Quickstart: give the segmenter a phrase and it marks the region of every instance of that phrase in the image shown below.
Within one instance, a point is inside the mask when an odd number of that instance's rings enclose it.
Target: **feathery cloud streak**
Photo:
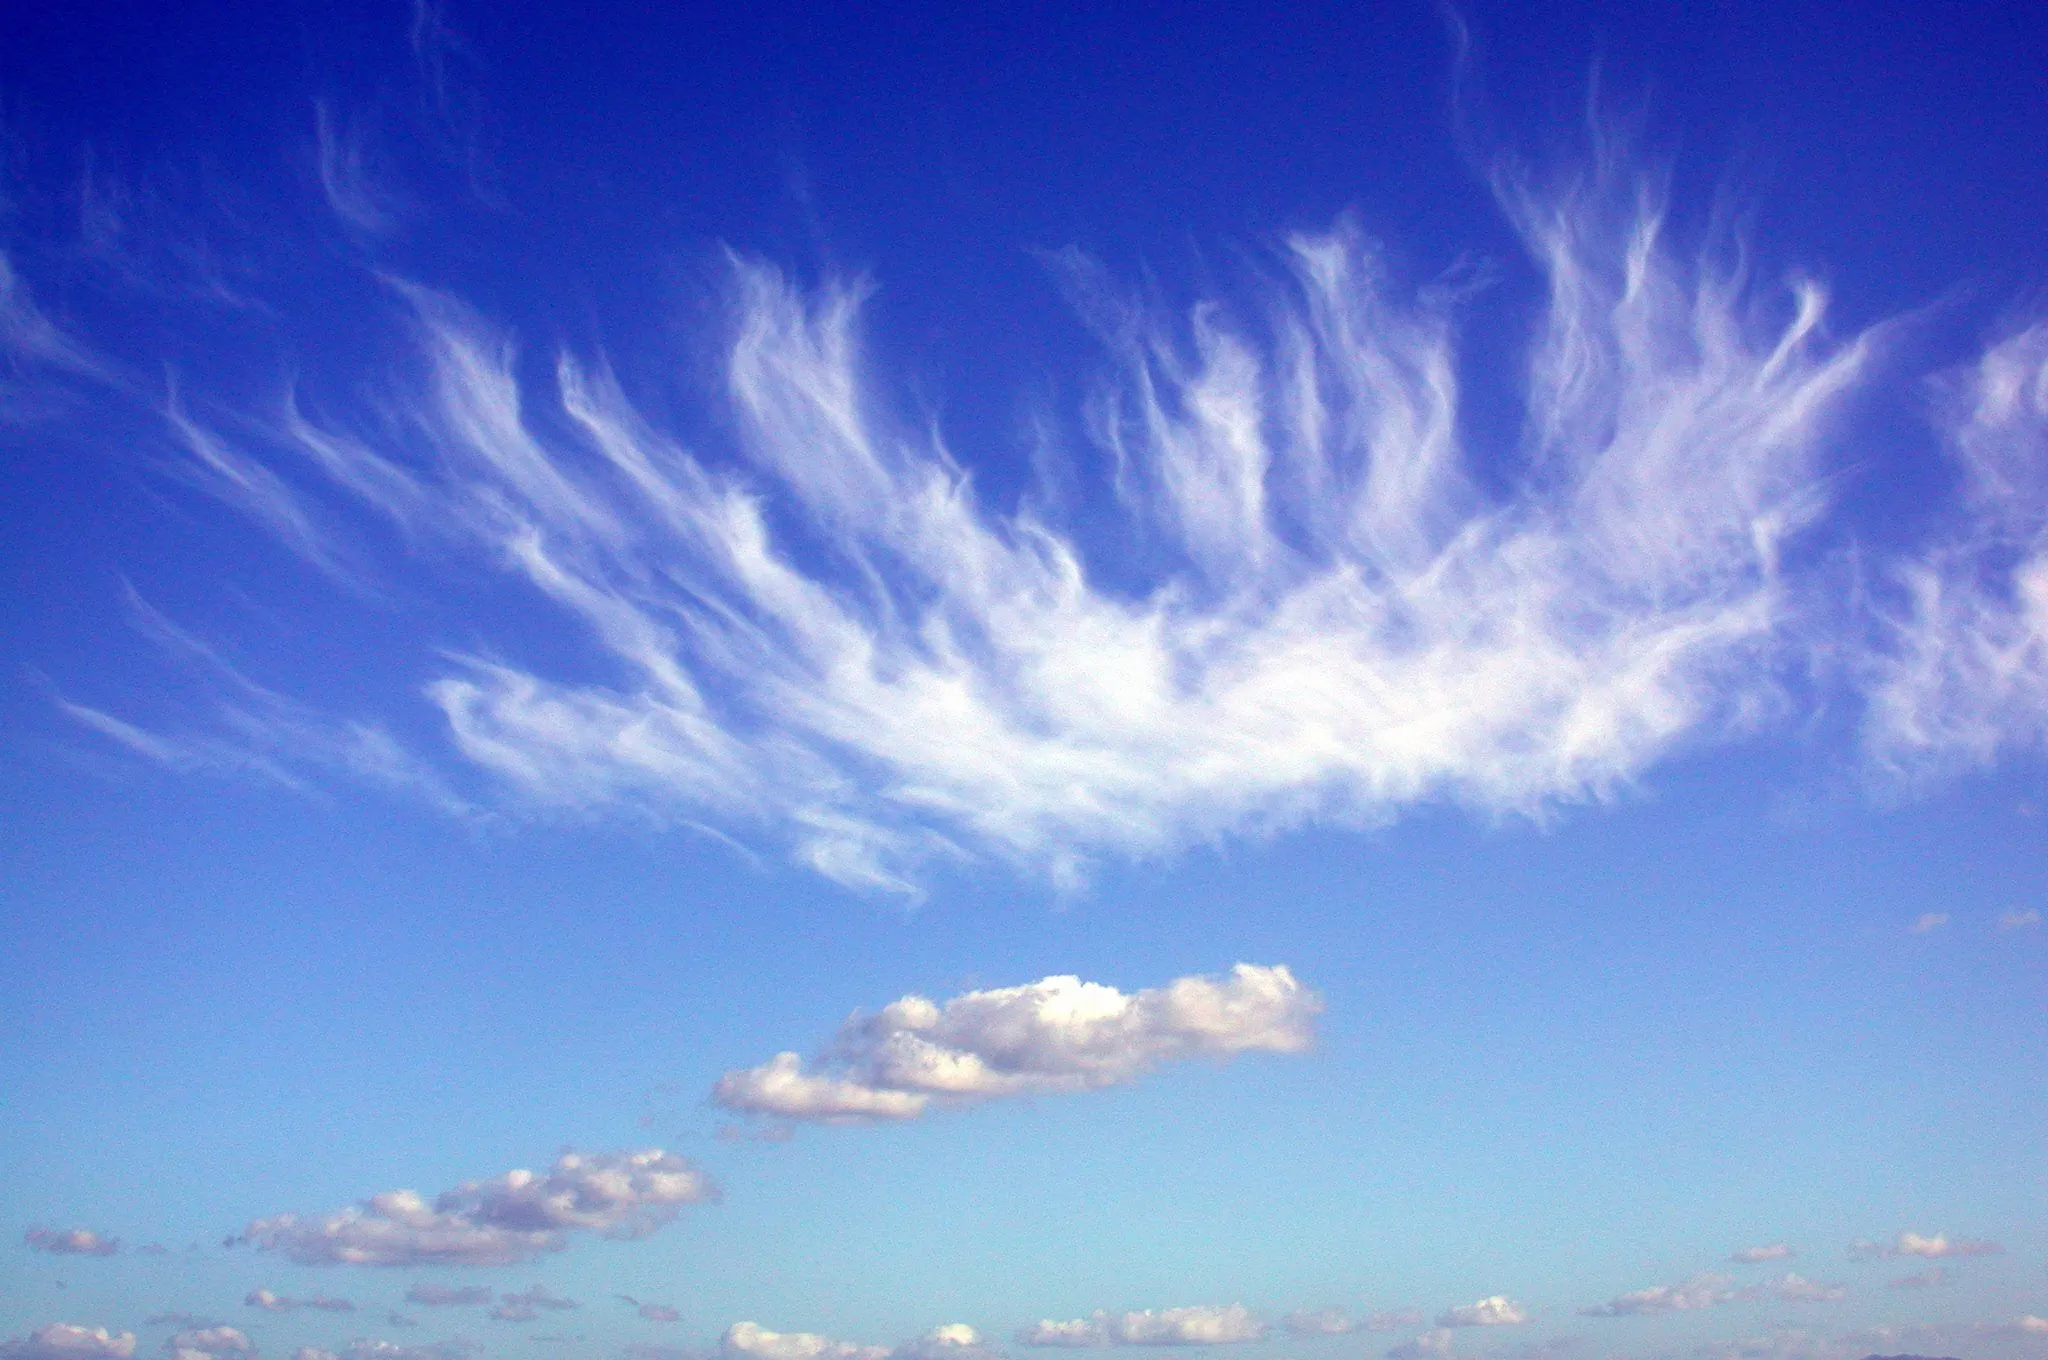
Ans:
[[[674,1154],[650,1149],[606,1154],[564,1154],[544,1176],[520,1169],[490,1180],[468,1182],[440,1195],[431,1205],[411,1189],[380,1193],[362,1204],[317,1217],[283,1214],[251,1222],[243,1238],[301,1264],[392,1266],[431,1264],[499,1265],[517,1263],[566,1246],[568,1232],[582,1230],[616,1238],[644,1237],[675,1217],[681,1208],[716,1196],[712,1182]],[[432,1298],[416,1290],[410,1301],[430,1303],[484,1302],[490,1294],[473,1300],[463,1290]]]
[[[1482,483],[1464,441],[1452,291],[1399,289],[1357,230],[1294,238],[1253,328],[1212,302],[1175,321],[1122,297],[1086,261],[1063,255],[1059,269],[1113,361],[1087,412],[1144,559],[1136,581],[1112,589],[1047,511],[988,507],[937,432],[894,419],[860,347],[864,285],[832,281],[807,294],[764,263],[733,260],[736,326],[725,370],[744,462],[713,464],[688,452],[644,418],[603,364],[562,355],[549,386],[522,383],[510,339],[449,298],[404,284],[426,360],[411,412],[434,454],[404,459],[372,420],[304,416],[295,401],[269,431],[282,456],[262,462],[181,406],[171,421],[201,480],[311,561],[345,573],[328,496],[512,571],[582,625],[611,672],[603,681],[556,678],[494,653],[464,657],[427,687],[462,755],[538,806],[635,809],[784,841],[796,857],[843,884],[912,892],[935,859],[984,855],[1073,882],[1095,856],[1163,854],[1194,840],[1323,820],[1375,824],[1424,799],[1515,815],[1610,794],[1681,743],[1737,730],[1771,709],[1790,604],[1780,553],[1823,506],[1817,451],[1830,414],[1858,382],[1868,345],[1824,340],[1817,287],[1764,297],[1735,265],[1673,248],[1653,197],[1620,193],[1612,166],[1600,183],[1549,196],[1514,186],[1501,195],[1550,288],[1526,367],[1526,464]]]
[[[1161,1063],[1200,1056],[1225,1057],[1248,1051],[1300,1052],[1311,1046],[1320,1000],[1283,965],[1264,966],[1238,963],[1227,978],[1192,976],[1130,994],[1071,976],[1055,976],[1021,986],[964,993],[939,1004],[916,994],[847,1021],[821,1063],[806,1067],[797,1052],[784,1052],[757,1067],[727,1073],[714,1085],[713,1100],[727,1109],[786,1118],[830,1121],[915,1118],[933,1101],[965,1103],[1007,1096],[1087,1090],[1129,1082]]]

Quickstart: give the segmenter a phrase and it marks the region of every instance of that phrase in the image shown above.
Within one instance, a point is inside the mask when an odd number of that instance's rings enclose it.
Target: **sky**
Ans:
[[[2048,1095],[2048,255],[2048,15],[1997,5],[1669,3],[673,7],[657,12],[450,4],[127,6],[86,1],[0,17],[0,1360],[1029,1360],[1084,1348],[1166,1360],[2048,1357]]]

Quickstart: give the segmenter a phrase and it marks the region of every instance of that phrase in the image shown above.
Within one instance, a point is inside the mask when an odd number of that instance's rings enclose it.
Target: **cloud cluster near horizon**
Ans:
[[[1266,1325],[1239,1303],[1224,1307],[1203,1305],[1116,1313],[1099,1310],[1089,1318],[1066,1321],[1044,1320],[1020,1330],[1015,1337],[1019,1344],[1032,1347],[1079,1348],[1110,1346],[1222,1345],[1258,1341],[1267,1335]]]
[[[2048,329],[2018,332],[1951,385],[1941,416],[1967,485],[1955,532],[1891,574],[1896,602],[1873,640],[1848,605],[1824,604],[1787,555],[1828,507],[1827,434],[1871,378],[1872,337],[1828,338],[1819,287],[1756,288],[1732,252],[1679,249],[1656,196],[1610,163],[1552,193],[1503,176],[1499,198],[1547,285],[1549,302],[1525,355],[1519,463],[1469,447],[1455,287],[1404,288],[1356,227],[1293,238],[1251,308],[1206,300],[1176,317],[1124,294],[1088,259],[1057,253],[1053,266],[1110,358],[1083,422],[1109,464],[1126,549],[1112,572],[1044,495],[995,508],[935,425],[897,415],[861,343],[867,284],[833,279],[807,291],[759,260],[731,259],[734,322],[723,374],[737,434],[728,456],[700,456],[655,424],[599,358],[560,353],[545,383],[521,368],[512,336],[449,296],[394,283],[423,357],[415,383],[383,391],[373,413],[296,388],[267,417],[182,400],[163,407],[186,476],[332,576],[365,569],[364,515],[395,528],[429,571],[474,557],[521,580],[582,633],[593,665],[577,676],[535,667],[489,636],[437,657],[426,691],[457,751],[519,808],[623,809],[783,843],[802,863],[853,887],[913,893],[937,863],[989,857],[1072,883],[1100,856],[1148,857],[1197,840],[1311,823],[1378,824],[1425,800],[1516,816],[1613,794],[1678,747],[1747,730],[1787,707],[1786,674],[1834,654],[1869,698],[1866,745],[1879,765],[1906,770],[2037,744],[2048,715],[2044,622]],[[237,718],[229,733],[166,734],[81,703],[66,711],[143,755],[183,765],[289,772],[294,764],[357,772],[460,806],[442,776],[371,722],[326,721],[247,680],[220,678]],[[7,295],[18,352],[49,351],[40,315],[20,286]]]
[[[492,1179],[465,1183],[428,1202],[411,1189],[383,1192],[358,1205],[321,1216],[279,1215],[252,1221],[241,1239],[305,1265],[411,1266],[425,1264],[507,1265],[563,1248],[571,1231],[588,1231],[615,1238],[645,1236],[675,1217],[682,1207],[715,1197],[713,1183],[683,1160],[658,1148],[605,1154],[564,1153],[545,1175],[518,1169]],[[456,1303],[472,1301],[467,1297],[411,1297],[413,1302]]]
[[[1204,1056],[1222,1058],[1249,1051],[1296,1053],[1310,1047],[1321,1000],[1283,965],[1239,964],[1226,977],[1190,976],[1132,994],[1072,976],[1056,976],[1020,986],[968,992],[939,1003],[915,994],[846,1021],[821,1060],[807,1065],[798,1053],[788,1050],[753,1068],[725,1073],[711,1096],[718,1105],[743,1113],[828,1122],[914,1119],[935,1102],[959,1104],[1010,1096],[1088,1090],[1129,1082],[1162,1063]]]

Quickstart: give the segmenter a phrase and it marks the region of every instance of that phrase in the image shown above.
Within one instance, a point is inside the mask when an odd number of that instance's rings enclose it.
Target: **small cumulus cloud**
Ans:
[[[1729,1261],[1739,1264],[1754,1264],[1793,1258],[1796,1254],[1793,1248],[1783,1243],[1744,1247],[1730,1254]]]
[[[719,1342],[720,1353],[729,1360],[885,1360],[890,1351],[886,1347],[854,1344],[807,1332],[776,1332],[751,1321],[743,1321],[730,1325]]]
[[[52,1323],[21,1336],[0,1343],[0,1360],[131,1360],[135,1352],[136,1338],[132,1332],[113,1333],[103,1327],[89,1327],[65,1323]]]
[[[1037,1347],[1083,1347],[1107,1345],[1216,1345],[1258,1341],[1266,1335],[1266,1326],[1241,1304],[1226,1306],[1194,1306],[1115,1313],[1099,1310],[1090,1318],[1064,1321],[1044,1320],[1018,1331],[1019,1344]]]
[[[1438,1329],[1521,1324],[1528,1321],[1530,1315],[1524,1307],[1505,1296],[1495,1295],[1464,1305],[1452,1307],[1439,1314],[1436,1323]]]
[[[1892,1259],[1911,1257],[1934,1259],[1972,1257],[2000,1254],[2005,1250],[1998,1242],[1963,1238],[1949,1239],[1944,1232],[1928,1236],[1903,1230],[1890,1242],[1857,1241],[1849,1247],[1850,1256],[1859,1259]]]
[[[1822,1303],[1838,1301],[1846,1296],[1847,1290],[1841,1285],[1817,1283],[1795,1273],[1787,1274],[1764,1285],[1762,1289],[1767,1296],[1780,1301]]]
[[[1361,1324],[1342,1310],[1331,1308],[1316,1310],[1296,1309],[1282,1319],[1282,1326],[1291,1335],[1303,1337],[1341,1335],[1358,1330]]]
[[[658,1149],[601,1154],[565,1153],[545,1175],[519,1169],[489,1180],[466,1182],[430,1203],[411,1189],[381,1193],[356,1206],[315,1217],[285,1214],[252,1221],[242,1238],[303,1264],[389,1266],[431,1264],[512,1265],[564,1247],[571,1231],[589,1231],[613,1238],[643,1237],[674,1218],[682,1207],[715,1197],[712,1183],[679,1157]]]
[[[231,1326],[221,1325],[210,1327],[185,1329],[166,1339],[163,1349],[166,1360],[253,1360],[257,1350],[250,1338],[240,1330]]]
[[[1680,1311],[1689,1311],[1718,1305],[1740,1297],[1728,1276],[1708,1273],[1697,1274],[1680,1284],[1657,1286],[1625,1293],[1605,1303],[1579,1309],[1580,1315],[1594,1317],[1651,1316]]]
[[[119,1238],[101,1235],[93,1230],[79,1228],[62,1230],[33,1226],[24,1233],[24,1243],[33,1249],[54,1254],[80,1256],[111,1256],[119,1252]]]
[[[727,1073],[715,1084],[713,1100],[730,1109],[796,1119],[839,1121],[915,1118],[933,1102],[965,1103],[1007,1096],[1088,1090],[1129,1082],[1162,1063],[1204,1056],[1221,1058],[1248,1051],[1301,1052],[1311,1045],[1321,1000],[1285,967],[1239,963],[1227,977],[1191,976],[1130,994],[1071,976],[1054,976],[1023,986],[968,992],[939,1004],[916,994],[845,1022],[822,1061],[808,1066],[789,1051],[760,1066]]]
[[[2037,908],[2007,910],[1998,919],[1998,928],[2005,931],[2029,929],[2039,926],[2042,921],[2042,913]]]

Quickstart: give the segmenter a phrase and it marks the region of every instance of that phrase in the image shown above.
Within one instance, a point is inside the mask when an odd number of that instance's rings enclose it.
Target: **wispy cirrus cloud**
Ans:
[[[712,1099],[728,1109],[783,1118],[828,1121],[910,1119],[922,1114],[933,1102],[960,1104],[1018,1095],[1088,1090],[1125,1083],[1166,1062],[1260,1051],[1295,1053],[1310,1047],[1321,1001],[1285,967],[1238,964],[1227,977],[1192,976],[1132,993],[1070,976],[1051,977],[1023,986],[968,992],[939,1003],[915,994],[846,1021],[821,1060],[807,1064],[792,1050],[756,1067],[727,1073],[715,1084]]]
[[[1035,1347],[1071,1348],[1104,1346],[1213,1345],[1245,1343],[1263,1339],[1268,1331],[1264,1323],[1241,1304],[1226,1306],[1201,1305],[1117,1313],[1098,1310],[1091,1318],[1066,1321],[1044,1320],[1018,1331],[1016,1338],[1019,1344]]]
[[[545,1175],[519,1169],[489,1180],[467,1182],[428,1202],[411,1189],[385,1192],[347,1209],[313,1217],[285,1214],[252,1221],[241,1239],[308,1265],[408,1266],[426,1264],[499,1265],[518,1263],[566,1246],[570,1232],[587,1231],[614,1238],[643,1237],[674,1218],[682,1207],[715,1198],[716,1190],[707,1177],[670,1152],[650,1149],[602,1154],[565,1153]],[[470,1302],[469,1298],[407,1296],[420,1304]]]
[[[1673,242],[1660,199],[1605,163],[1557,193],[1502,178],[1501,197],[1550,299],[1520,371],[1525,428],[1513,466],[1468,445],[1457,288],[1402,286],[1355,227],[1290,239],[1248,307],[1206,301],[1176,316],[1130,299],[1078,255],[1052,258],[1109,357],[1082,423],[1109,460],[1131,558],[1113,573],[1043,504],[990,505],[936,428],[898,413],[861,343],[867,284],[839,279],[806,291],[758,260],[732,260],[733,327],[723,376],[738,438],[729,458],[696,455],[644,415],[601,360],[562,354],[545,383],[522,376],[511,338],[447,296],[398,284],[424,357],[413,387],[381,393],[375,417],[340,406],[240,425],[232,442],[180,404],[167,412],[196,480],[314,563],[340,562],[332,518],[367,512],[422,531],[450,561],[472,556],[516,577],[584,633],[602,679],[549,673],[488,640],[439,668],[427,689],[459,754],[521,806],[630,809],[776,841],[824,875],[861,888],[912,892],[938,862],[988,857],[1071,883],[1098,857],[1165,854],[1194,841],[1312,823],[1378,824],[1426,800],[1514,816],[1612,795],[1682,745],[1748,729],[1777,707],[1795,600],[1784,554],[1826,505],[1822,447],[1834,413],[1865,380],[1869,341],[1827,339],[1819,288],[1758,289],[1731,252],[1690,251]]]

